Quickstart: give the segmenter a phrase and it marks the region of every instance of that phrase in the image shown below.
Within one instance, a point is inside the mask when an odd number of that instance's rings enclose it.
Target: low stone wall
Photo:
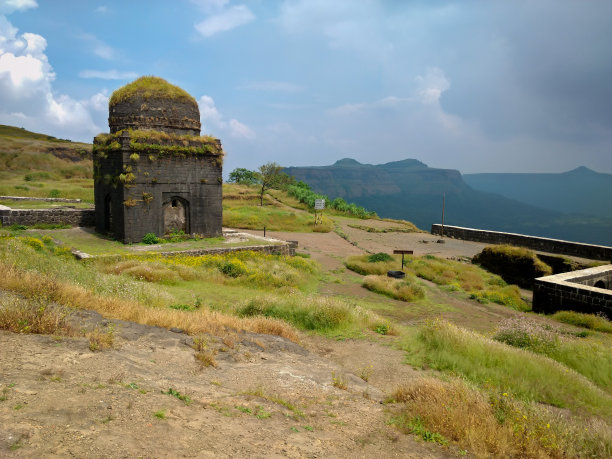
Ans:
[[[81,199],[56,198],[31,197],[13,196],[0,196],[0,199],[6,200],[23,201],[39,201],[52,202],[73,203],[80,203]]]
[[[602,313],[612,320],[612,292],[609,288],[612,277],[612,264],[588,269],[538,278],[534,280],[533,302],[532,311],[542,313],[553,313],[560,310],[570,310],[591,314]],[[593,286],[599,280],[608,288],[599,288]]]
[[[444,225],[443,231],[443,235],[451,238],[493,244],[506,244],[524,247],[539,251],[573,256],[595,260],[612,261],[612,247],[573,242],[548,238],[511,233],[500,232]],[[432,224],[431,233],[435,235],[442,235],[442,225],[438,224]]]
[[[185,255],[189,256],[210,255],[216,255],[229,253],[239,251],[248,251],[261,252],[268,254],[291,256],[295,256],[295,247],[289,242],[286,243],[263,245],[244,246],[219,248],[199,249],[181,251],[163,252],[159,253],[163,256],[168,256]]]
[[[95,212],[93,209],[80,209],[59,208],[55,209],[4,209],[0,210],[0,222],[2,226],[19,225],[31,226],[37,224],[62,224],[74,226],[94,226]]]

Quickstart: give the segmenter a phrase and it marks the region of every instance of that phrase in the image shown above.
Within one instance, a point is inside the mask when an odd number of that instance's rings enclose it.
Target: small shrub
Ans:
[[[240,260],[235,258],[227,261],[223,264],[219,268],[221,272],[225,275],[229,277],[236,278],[243,275],[247,274],[247,268],[245,264]]]
[[[154,417],[155,417],[158,419],[165,419],[166,417],[166,410],[160,410],[158,411],[153,413]]]
[[[89,341],[89,349],[93,352],[100,351],[106,349],[112,348],[114,341],[114,327],[110,326],[105,332],[100,327],[96,326],[93,330],[89,331],[86,335]]]
[[[337,375],[333,370],[332,372],[332,384],[333,386],[342,390],[348,390],[348,382],[346,376],[341,374]]]
[[[382,252],[374,254],[368,256],[368,262],[372,263],[393,261],[393,257],[386,253]]]
[[[56,189],[49,190],[48,197],[53,198],[57,198],[61,197],[61,191]]]
[[[204,367],[217,367],[217,363],[215,359],[215,353],[212,351],[200,351],[195,354],[195,359]]]
[[[138,153],[132,153],[129,158],[130,158],[131,161],[136,162],[140,159],[140,157]]]
[[[528,288],[532,288],[534,279],[540,277],[552,274],[552,268],[540,260],[535,253],[528,249],[506,245],[499,245],[486,247],[478,254],[473,258],[473,262],[482,266],[491,272],[500,275],[506,282],[516,284]]]
[[[188,395],[182,394],[178,391],[174,389],[170,388],[166,392],[162,391],[162,394],[170,395],[175,397],[179,400],[184,401],[185,405],[189,405],[191,403],[191,399]]]
[[[389,296],[403,301],[410,302],[423,298],[425,295],[423,288],[415,284],[415,280],[408,277],[404,279],[396,279],[385,276],[368,275],[364,279],[363,286],[369,290]]]
[[[44,249],[44,245],[42,241],[39,239],[32,237],[27,237],[21,239],[23,243],[24,243],[36,250],[39,251]]]
[[[155,244],[159,244],[160,240],[155,233],[146,233],[142,240],[142,243],[150,245]]]

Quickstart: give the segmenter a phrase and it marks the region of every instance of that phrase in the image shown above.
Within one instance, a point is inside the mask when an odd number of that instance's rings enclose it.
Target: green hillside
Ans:
[[[430,168],[418,160],[410,159],[377,165],[363,164],[351,159],[343,159],[330,166],[312,167],[288,167],[286,172],[307,183],[316,191],[345,198],[374,211],[381,217],[402,218],[412,221],[421,228],[429,229],[432,223],[439,223],[441,219],[443,195],[446,201],[445,224],[519,233],[607,245],[612,245],[612,218],[586,217],[576,214],[572,215],[531,205],[496,194],[475,190],[468,185],[458,171],[454,170]]]

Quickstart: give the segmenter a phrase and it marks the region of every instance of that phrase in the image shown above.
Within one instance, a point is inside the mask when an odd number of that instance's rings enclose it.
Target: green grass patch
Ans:
[[[521,311],[531,310],[529,306],[521,298],[519,288],[513,285],[507,285],[503,279],[475,265],[467,264],[456,261],[439,258],[430,255],[426,255],[421,257],[409,256],[405,258],[404,272],[432,282],[450,292],[455,291],[465,292],[471,298],[485,304],[491,302],[511,307]],[[346,267],[362,275],[384,275],[390,270],[398,270],[401,264],[401,258],[397,256],[392,257],[391,261],[369,261],[372,255],[351,256],[344,261]],[[376,253],[373,257],[380,257]]]
[[[603,342],[583,337],[578,337],[574,334],[551,326],[522,317],[521,318],[507,319],[501,323],[494,337],[496,341],[544,355],[565,365],[583,375],[605,390],[612,392],[612,341],[607,337]]]
[[[243,202],[233,203],[224,200],[223,209],[223,223],[224,227],[251,229],[262,230],[264,227],[270,231],[309,232],[330,232],[333,228],[333,222],[328,218],[324,216],[321,224],[314,225],[314,215],[307,213],[288,210],[265,206],[258,206],[254,201],[249,204]]]
[[[552,316],[553,319],[563,323],[570,324],[575,326],[612,334],[612,322],[602,316],[580,313],[572,311],[559,311]]]
[[[345,300],[338,298],[310,295],[295,294],[288,296],[278,296],[274,295],[255,297],[244,302],[235,309],[238,315],[244,317],[260,316],[278,318],[286,321],[300,329],[333,335],[339,333],[357,334],[366,329],[374,331],[379,327],[386,326],[386,332],[390,334],[394,332],[388,321],[375,314]]]
[[[509,346],[441,320],[434,320],[428,322],[417,330],[407,335],[403,344],[409,363],[420,367],[425,366],[451,374],[464,377],[480,386],[509,394],[526,401],[534,401],[560,407],[568,408],[575,413],[588,412],[602,417],[608,421],[612,420],[612,397],[597,387],[588,379],[562,364],[547,357]]]
[[[425,297],[425,291],[417,282],[415,276],[408,276],[403,279],[396,279],[381,275],[369,275],[364,278],[362,286],[370,290],[402,301],[411,302],[421,299]]]

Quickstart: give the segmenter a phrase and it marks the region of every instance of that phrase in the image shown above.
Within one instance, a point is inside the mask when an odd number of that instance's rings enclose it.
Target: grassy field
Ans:
[[[434,283],[451,292],[460,292],[481,303],[491,302],[511,307],[521,311],[528,311],[530,307],[521,298],[519,289],[514,285],[509,285],[500,277],[474,265],[435,257],[430,255],[420,257],[407,255],[404,270],[409,276],[421,278]],[[398,255],[394,257],[384,254],[376,254],[350,257],[344,263],[351,270],[363,275],[370,275],[385,276],[388,271],[397,269],[401,259]],[[363,284],[372,284],[372,278]]]
[[[220,245],[220,239],[168,243],[153,247],[142,244],[125,245],[79,229],[33,230],[12,230],[0,228],[0,290],[8,293],[0,295],[0,328],[19,333],[72,334],[66,319],[78,309],[95,310],[104,316],[151,325],[180,328],[194,337],[204,332],[220,337],[241,331],[277,335],[296,342],[311,334],[332,349],[336,340],[356,339],[377,342],[402,350],[407,363],[417,369],[420,376],[406,381],[387,394],[388,424],[405,433],[444,445],[455,445],[460,453],[486,457],[610,457],[612,453],[612,325],[604,318],[563,311],[549,318],[531,314],[517,287],[476,265],[429,256],[407,257],[406,280],[388,279],[386,271],[399,269],[400,258],[378,253],[347,258],[344,266],[365,277],[327,270],[311,259],[243,252],[221,255],[163,257],[154,252]],[[91,201],[90,160],[60,159],[48,149],[53,145],[70,150],[75,159],[80,147],[71,143],[2,131],[0,126],[0,194],[48,195],[50,190]],[[327,212],[322,225],[313,226],[313,215],[297,200],[276,189],[265,196],[264,207],[258,205],[257,188],[225,184],[224,189],[224,225],[245,228],[304,232],[331,231],[335,220],[348,216]],[[509,307],[495,310],[499,317],[496,330],[485,334],[462,328],[446,320],[430,318],[441,313],[459,314],[455,299],[474,305],[496,303]],[[416,230],[407,222],[350,219],[354,228],[372,233]],[[361,295],[318,293],[335,282],[354,283]],[[110,256],[76,261],[67,247]],[[103,347],[103,337],[91,337],[92,346]],[[336,237],[312,234],[308,237]]]

